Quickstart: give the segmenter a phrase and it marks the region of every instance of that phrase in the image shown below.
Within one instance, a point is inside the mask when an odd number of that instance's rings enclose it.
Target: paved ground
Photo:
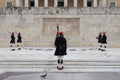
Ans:
[[[9,60],[16,60],[14,61],[19,60],[56,60],[57,58],[58,57],[54,56],[55,48],[23,48],[20,52],[19,50],[13,51],[10,50],[10,48],[0,48],[0,61]],[[120,60],[120,49],[118,48],[107,48],[105,52],[100,51],[95,48],[68,48],[67,51],[68,55],[63,58],[66,60],[85,60],[83,59],[87,60],[85,59],[92,60]]]
[[[120,74],[118,73],[48,73],[47,77],[43,79],[42,77],[41,79],[40,75],[43,73],[36,73],[32,74],[24,74],[11,76],[5,79],[2,80],[120,80]]]
[[[14,61],[33,61],[50,60],[57,60],[57,57],[55,56],[54,55],[55,48],[23,48],[20,52],[19,50],[13,51],[10,50],[10,48],[1,48],[0,51],[0,59],[1,63],[5,61],[9,62]],[[96,49],[98,48],[68,48],[67,52],[68,54],[68,55],[64,57],[64,60],[81,60],[85,61],[84,60],[90,61],[93,60],[98,61],[96,60],[105,61],[114,61],[119,63],[120,61],[120,49],[114,48],[107,48],[105,52],[103,52]],[[120,80],[120,78],[119,73],[102,73],[67,73],[61,72],[63,73],[49,73],[45,80],[76,80]],[[10,73],[0,74],[0,80],[44,80],[40,77],[41,73],[28,74],[23,74],[17,75],[17,73],[13,73],[13,75]],[[6,71],[9,69],[5,69]],[[19,70],[18,68],[17,70]]]

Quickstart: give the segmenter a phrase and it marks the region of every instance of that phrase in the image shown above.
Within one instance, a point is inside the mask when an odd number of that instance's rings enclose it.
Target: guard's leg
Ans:
[[[60,56],[60,65],[61,71],[64,67],[63,66],[63,56]]]
[[[14,51],[15,50],[15,46],[14,48],[15,44],[13,43],[9,46],[11,47],[11,51]]]
[[[98,50],[101,50],[102,46],[102,44],[100,43],[98,43]]]
[[[103,44],[102,51],[106,51],[105,46],[105,44]]]
[[[61,67],[60,66],[60,56],[56,56],[58,57],[58,64],[57,68]]]
[[[17,43],[17,46],[18,50],[21,50],[21,43]]]

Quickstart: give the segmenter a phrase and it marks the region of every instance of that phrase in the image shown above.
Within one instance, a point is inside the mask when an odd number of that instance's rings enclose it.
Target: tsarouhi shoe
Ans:
[[[107,51],[105,49],[101,49],[101,51]]]
[[[18,50],[21,50],[21,48],[18,48]]]
[[[15,49],[11,49],[11,51],[15,51]]]
[[[57,65],[58,70],[63,70],[64,67],[62,66],[60,69]]]

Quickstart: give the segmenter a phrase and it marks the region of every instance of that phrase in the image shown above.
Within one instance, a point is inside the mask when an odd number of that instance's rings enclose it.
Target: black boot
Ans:
[[[61,64],[63,64],[63,60],[61,60]]]
[[[103,47],[106,48],[106,46]]]
[[[58,64],[60,64],[60,60],[58,58]]]

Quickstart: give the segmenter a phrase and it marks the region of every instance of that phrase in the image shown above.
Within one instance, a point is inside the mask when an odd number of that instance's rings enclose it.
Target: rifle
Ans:
[[[59,33],[59,27],[57,23],[57,32],[56,37],[58,37]]]

